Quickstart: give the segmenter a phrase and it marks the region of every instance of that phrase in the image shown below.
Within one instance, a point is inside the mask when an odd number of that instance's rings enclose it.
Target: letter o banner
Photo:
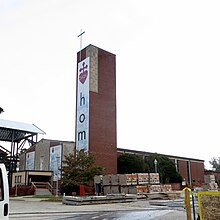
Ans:
[[[82,124],[85,120],[85,115],[83,114],[82,113],[79,117],[80,124],[81,122]]]

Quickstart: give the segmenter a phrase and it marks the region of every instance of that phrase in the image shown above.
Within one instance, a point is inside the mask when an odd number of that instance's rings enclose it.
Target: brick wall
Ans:
[[[189,179],[187,167],[187,161],[185,160],[178,160],[177,164],[178,162],[178,168],[180,175],[181,173],[182,178],[186,180],[186,182],[189,182]]]
[[[195,182],[203,183],[204,181],[204,163],[191,161],[190,163],[191,165],[191,171],[192,179],[192,183]]]
[[[189,172],[189,168],[188,167],[190,163],[191,179],[192,183],[203,183],[204,181],[204,162],[195,161],[191,160],[178,160],[178,165],[179,171],[182,177],[185,178],[186,182],[190,182]]]

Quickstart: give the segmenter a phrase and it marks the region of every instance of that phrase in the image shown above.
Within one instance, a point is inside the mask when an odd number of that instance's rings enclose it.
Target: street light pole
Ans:
[[[157,173],[157,160],[155,158],[154,162],[155,168],[155,173]]]
[[[59,158],[61,157],[56,157],[57,161],[57,170],[56,174],[57,178],[56,183],[56,197],[58,197],[58,188],[59,174]]]
[[[17,190],[18,178],[19,164],[19,162],[17,162],[16,167],[16,172],[15,185],[15,196],[17,196]]]
[[[56,197],[58,197],[58,173],[57,175],[56,188]]]

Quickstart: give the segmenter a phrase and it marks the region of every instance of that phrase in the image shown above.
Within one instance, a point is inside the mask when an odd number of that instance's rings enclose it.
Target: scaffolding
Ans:
[[[45,132],[33,124],[29,124],[25,123],[6,120],[0,119],[0,142],[6,142],[10,143],[9,149],[0,145],[0,154],[3,156],[0,156],[0,162],[1,162],[5,163],[7,171],[8,171],[9,183],[11,186],[12,177],[12,173],[17,170],[16,169],[18,165],[19,159],[19,154],[24,150],[24,146],[28,143],[30,147],[37,143],[38,139],[38,135],[40,134],[44,135],[46,133]]]

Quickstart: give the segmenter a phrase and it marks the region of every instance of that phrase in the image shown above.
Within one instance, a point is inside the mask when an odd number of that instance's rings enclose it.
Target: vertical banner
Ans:
[[[89,80],[90,72],[89,57],[78,63],[77,86],[77,98],[76,119],[76,149],[78,150],[82,150],[82,149],[86,152],[88,152],[89,142]]]
[[[26,153],[26,170],[34,170],[34,165],[35,151],[31,152]]]
[[[60,171],[61,166],[61,162],[62,158],[61,153],[62,147],[61,145],[57,145],[57,146],[50,147],[50,170],[53,171],[53,181],[56,181],[60,179],[61,177],[61,169]]]

